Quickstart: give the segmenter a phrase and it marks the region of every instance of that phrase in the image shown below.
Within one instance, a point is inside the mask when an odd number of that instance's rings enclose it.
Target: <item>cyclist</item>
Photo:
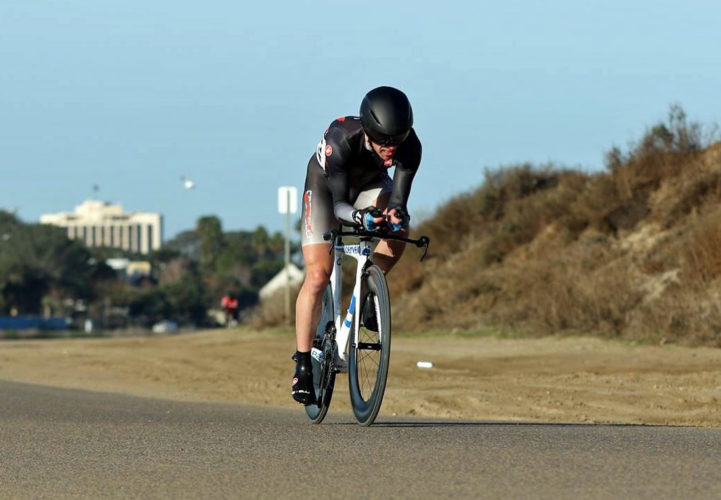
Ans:
[[[316,326],[320,318],[321,300],[333,269],[333,256],[323,238],[324,233],[342,224],[359,227],[372,231],[387,228],[402,235],[407,234],[409,218],[406,206],[412,182],[421,160],[421,144],[413,128],[413,114],[409,100],[403,92],[392,87],[382,86],[369,91],[362,100],[359,117],[348,116],[335,119],[325,132],[308,164],[303,199],[301,236],[303,254],[306,265],[306,275],[296,302],[296,332],[297,350],[293,357],[296,363],[291,392],[293,399],[305,405],[315,403],[310,353]],[[404,252],[404,242],[381,240],[375,248],[373,261],[387,274]],[[383,216],[374,217],[371,212],[374,207],[383,210]],[[368,317],[365,322],[366,328],[373,328],[374,318]],[[393,167],[395,170],[392,181],[387,170]]]

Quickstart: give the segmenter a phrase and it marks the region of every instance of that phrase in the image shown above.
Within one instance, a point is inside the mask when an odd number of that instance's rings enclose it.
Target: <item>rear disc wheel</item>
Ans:
[[[332,290],[329,283],[323,295],[321,317],[312,346],[324,354],[321,362],[314,357],[311,358],[313,374],[313,381],[316,403],[305,406],[306,413],[314,424],[318,424],[322,422],[328,411],[333,393],[336,374],[332,367],[333,353],[335,346],[335,333]]]

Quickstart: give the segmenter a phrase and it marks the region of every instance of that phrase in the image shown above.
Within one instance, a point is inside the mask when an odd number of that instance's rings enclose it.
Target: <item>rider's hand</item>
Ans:
[[[387,215],[388,224],[392,232],[398,232],[404,229],[408,228],[410,217],[402,208],[399,207],[386,211]]]
[[[385,219],[384,215],[375,207],[370,207],[360,210],[356,210],[353,214],[354,221],[364,229],[370,232],[377,231],[383,222],[384,224]]]

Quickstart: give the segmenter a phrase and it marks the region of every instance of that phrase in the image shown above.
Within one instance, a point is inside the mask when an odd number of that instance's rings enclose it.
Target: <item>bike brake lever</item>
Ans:
[[[424,248],[424,252],[420,259],[421,263],[424,260],[427,254],[429,245],[430,244],[430,240],[427,236],[422,236],[416,243],[416,244],[419,248],[422,247]]]

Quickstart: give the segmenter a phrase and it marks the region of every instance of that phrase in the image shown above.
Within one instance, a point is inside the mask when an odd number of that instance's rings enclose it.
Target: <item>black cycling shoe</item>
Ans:
[[[310,353],[296,352],[292,358],[296,363],[296,369],[294,374],[292,383],[291,394],[294,400],[304,405],[314,404],[316,402],[315,393],[313,382],[312,367]]]
[[[368,294],[365,299],[362,311],[362,322],[366,329],[374,332],[378,332],[378,325],[375,310],[375,306],[374,301],[372,295]]]

